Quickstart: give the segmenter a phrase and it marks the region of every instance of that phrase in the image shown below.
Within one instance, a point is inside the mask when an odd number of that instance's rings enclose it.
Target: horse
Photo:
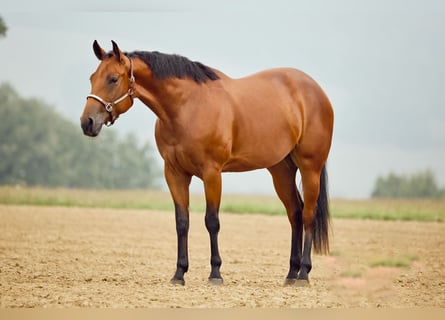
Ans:
[[[203,180],[206,204],[205,215],[205,225],[210,237],[210,274],[208,280],[212,285],[220,285],[224,282],[220,272],[222,262],[219,251],[218,234],[220,229],[219,212],[222,189],[222,172],[240,172],[265,168],[271,173],[275,191],[285,208],[291,228],[291,244],[289,268],[284,284],[299,286],[309,284],[309,273],[312,268],[311,251],[326,255],[329,251],[330,220],[328,200],[326,161],[330,150],[333,131],[334,114],[330,101],[319,85],[310,76],[294,68],[279,68],[262,71],[244,78],[234,79],[220,71],[179,55],[145,51],[123,52],[113,40],[112,49],[108,53],[94,40],[93,50],[100,63],[90,78],[91,88],[80,120],[84,135],[95,137],[99,134],[103,125],[110,126],[124,113],[130,109],[136,97],[157,115],[155,130],[156,145],[164,161],[164,175],[174,204],[177,239],[177,257],[176,270],[170,282],[176,285],[185,285],[184,275],[188,271],[189,187],[193,175]],[[296,185],[296,170],[300,170],[303,197]]]

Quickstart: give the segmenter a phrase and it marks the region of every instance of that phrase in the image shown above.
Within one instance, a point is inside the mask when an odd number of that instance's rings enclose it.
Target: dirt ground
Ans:
[[[223,261],[222,270],[225,285],[218,287],[207,285],[209,270],[209,239],[204,224],[204,214],[192,213],[189,240],[190,271],[186,274],[186,285],[182,287],[169,285],[169,281],[174,272],[176,260],[176,239],[173,213],[148,211],[18,206],[4,206],[0,207],[0,307],[295,307],[445,307],[445,223],[334,220],[330,256],[314,256],[310,286],[301,288],[282,286],[287,271],[290,248],[290,228],[285,216],[274,216],[221,214],[220,249]],[[381,266],[384,261],[408,261],[397,267]]]

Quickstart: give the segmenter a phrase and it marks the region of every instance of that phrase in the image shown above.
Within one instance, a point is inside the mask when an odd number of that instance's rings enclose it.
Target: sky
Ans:
[[[333,143],[328,163],[330,196],[346,198],[366,198],[371,194],[376,178],[389,173],[408,174],[427,169],[433,170],[440,185],[445,187],[445,40],[445,2],[429,0],[385,0],[363,1],[358,0],[316,1],[283,0],[265,1],[146,0],[108,1],[79,0],[74,2],[55,0],[28,1],[20,0],[10,1],[0,0],[1,15],[8,28],[7,37],[0,39],[0,82],[9,82],[24,97],[36,97],[52,105],[60,114],[78,124],[90,88],[89,77],[99,64],[92,51],[92,42],[97,39],[106,50],[111,50],[111,40],[115,40],[123,51],[145,50],[180,54],[220,70],[236,79],[271,67],[292,67],[305,71],[319,83],[330,98],[335,114]],[[120,117],[114,126],[104,130],[114,130],[123,135],[132,132],[142,141],[150,141],[155,148],[154,131],[155,116],[143,103],[137,102],[128,112]],[[223,174],[223,191],[229,193],[274,194],[271,178],[265,169],[248,173]],[[202,192],[202,184],[197,178],[192,181],[192,192]],[[159,156],[155,159],[161,168],[162,160]]]

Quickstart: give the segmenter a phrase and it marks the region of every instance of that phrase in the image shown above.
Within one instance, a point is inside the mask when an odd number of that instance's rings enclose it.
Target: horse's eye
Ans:
[[[110,76],[112,77],[109,77],[108,81],[110,84],[114,84],[118,82],[118,77],[114,76]]]

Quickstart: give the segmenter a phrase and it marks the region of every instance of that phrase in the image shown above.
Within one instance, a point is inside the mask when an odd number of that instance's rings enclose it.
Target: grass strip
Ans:
[[[0,204],[77,207],[158,210],[174,210],[173,203],[168,192],[148,190],[92,190],[59,188],[53,189],[49,188],[0,186]],[[330,204],[332,217],[336,218],[405,221],[432,221],[441,222],[445,221],[445,200],[403,200],[381,199],[359,200],[332,199]],[[285,215],[285,211],[283,206],[276,196],[270,195],[243,195],[223,194],[220,211],[241,214],[248,214]],[[193,193],[190,198],[190,211],[205,212],[205,200],[203,195]]]

